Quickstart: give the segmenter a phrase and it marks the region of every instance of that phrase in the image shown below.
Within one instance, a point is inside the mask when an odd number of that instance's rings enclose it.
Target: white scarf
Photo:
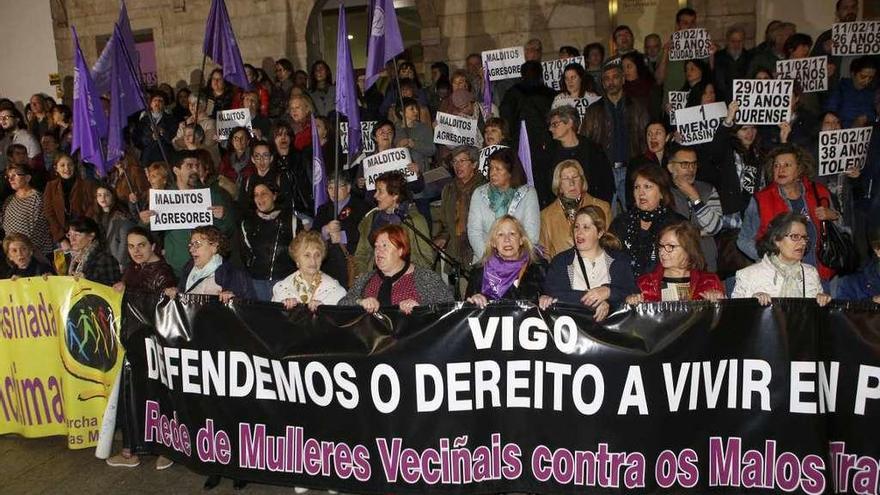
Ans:
[[[186,290],[187,293],[194,289],[196,284],[202,280],[213,275],[216,270],[222,265],[223,259],[220,255],[215,253],[209,261],[201,268],[194,266],[187,277]]]

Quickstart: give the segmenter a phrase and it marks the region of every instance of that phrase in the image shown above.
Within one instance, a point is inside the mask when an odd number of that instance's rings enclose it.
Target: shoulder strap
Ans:
[[[579,253],[575,249],[575,257],[577,260],[582,274],[584,278],[585,282],[587,286],[587,290],[591,289],[589,278],[582,258]]]

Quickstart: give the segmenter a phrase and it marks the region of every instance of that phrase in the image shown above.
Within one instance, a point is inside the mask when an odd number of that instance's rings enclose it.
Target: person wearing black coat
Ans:
[[[574,247],[560,253],[552,259],[547,269],[544,288],[544,293],[560,301],[575,304],[582,304],[582,298],[588,291],[572,289],[572,275],[568,268],[574,264],[576,251]],[[632,271],[630,258],[623,250],[609,250],[605,253],[612,260],[609,267],[610,284],[606,285],[610,290],[608,301],[609,305],[613,308],[620,306],[628,295],[639,292],[638,291]]]
[[[257,299],[270,302],[274,285],[294,272],[296,267],[288,252],[288,247],[298,231],[302,230],[300,223],[289,206],[277,204],[278,191],[272,183],[261,183],[254,187],[252,200],[256,208],[247,212],[241,224],[242,235],[246,248],[245,264],[251,276]]]
[[[312,228],[320,232],[328,244],[327,253],[322,265],[321,270],[341,283],[344,287],[349,288],[352,281],[349,273],[347,258],[353,256],[360,238],[360,234],[358,228],[360,221],[364,218],[371,208],[363,199],[351,194],[351,184],[347,174],[339,174],[338,205],[337,215],[337,204],[334,200],[337,194],[335,176],[330,173],[328,183],[328,196],[330,200],[319,207]]]
[[[508,125],[511,131],[514,147],[519,143],[519,135],[520,121],[524,120],[529,138],[529,143],[534,157],[537,150],[544,149],[550,140],[546,125],[546,117],[551,108],[556,93],[543,83],[543,69],[540,62],[528,61],[521,66],[522,80],[505,93],[499,109],[500,115]]]
[[[551,188],[552,172],[556,165],[564,160],[573,159],[582,166],[587,179],[588,193],[592,196],[611,204],[615,188],[612,167],[603,149],[590,140],[576,133],[580,125],[577,110],[570,106],[561,106],[552,110],[548,117],[550,125],[555,127],[550,129],[554,139],[549,143],[544,154],[546,166],[532,170],[541,210],[557,199]]]
[[[141,151],[140,164],[145,167],[154,162],[165,161],[164,155],[170,160],[174,150],[172,142],[178,130],[178,120],[171,114],[165,112],[165,96],[157,92],[150,96],[148,111],[142,114],[135,128],[133,139],[135,144]],[[154,133],[152,124],[155,123],[158,134]]]

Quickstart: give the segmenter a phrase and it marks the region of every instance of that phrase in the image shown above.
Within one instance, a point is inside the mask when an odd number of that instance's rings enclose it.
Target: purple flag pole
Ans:
[[[527,185],[534,187],[535,183],[534,182],[530,146],[526,125],[523,119],[521,123],[519,138],[518,155],[523,167],[527,180]]]
[[[347,36],[347,25],[344,4],[340,1],[339,10],[339,17],[337,39],[337,60],[336,73],[337,77],[336,92],[336,112],[345,115],[348,119],[349,132],[348,137],[348,153],[347,160],[355,159],[361,148],[361,127],[357,97],[357,91],[351,59],[350,49]]]
[[[127,45],[122,41],[124,36],[122,27],[117,24],[114,28],[114,33],[110,43],[115,43],[114,48],[110,53],[111,59],[110,100],[111,100],[108,130],[107,151],[107,163],[111,165],[124,156],[125,148],[123,131],[127,124],[128,117],[133,113],[145,108],[143,97],[138,79],[134,71],[133,63],[130,63],[130,56]]]
[[[369,5],[370,25],[370,36],[368,42],[368,47],[365,88],[371,87],[381,75],[388,61],[404,51],[403,41],[400,32],[393,3],[393,0],[371,0]]]
[[[71,26],[74,47],[73,130],[71,152],[79,150],[81,160],[94,164],[98,175],[102,176],[106,174],[106,165],[102,148],[101,137],[107,134],[107,121],[100,100],[99,95],[95,90],[93,81],[81,50],[76,29]]]
[[[222,66],[223,78],[236,86],[245,90],[251,89],[242,61],[241,55],[226,7],[224,0],[212,0],[210,11],[206,24],[205,35],[203,45],[203,54],[208,56],[217,64]]]
[[[313,154],[312,163],[313,168],[312,175],[313,196],[314,200],[313,207],[313,212],[316,217],[319,207],[328,201],[325,169],[324,168],[324,161],[322,153],[322,149],[315,120],[314,113],[311,117],[312,150]]]
[[[489,78],[488,68],[485,65],[482,69],[483,77],[483,82],[482,103],[484,114],[484,121],[491,117],[492,105],[492,91],[491,82]]]

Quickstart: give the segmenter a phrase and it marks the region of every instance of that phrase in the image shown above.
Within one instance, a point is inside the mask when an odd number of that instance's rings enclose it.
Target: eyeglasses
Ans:
[[[241,135],[236,135],[232,137],[233,142],[234,141],[245,141],[247,138],[247,136]]]
[[[15,117],[11,115],[0,115],[0,121],[11,120]]]
[[[272,155],[269,153],[262,153],[260,154],[254,154],[252,155],[254,160],[261,161],[266,161],[271,159]]]
[[[187,244],[187,248],[191,249],[195,248],[198,249],[202,247],[204,245],[206,245],[215,244],[209,241],[192,241]]]
[[[6,175],[7,180],[11,180],[16,177],[24,177],[28,175],[29,174],[21,173],[10,173]]]
[[[457,159],[452,161],[452,164],[455,165],[468,164],[473,163],[473,160],[472,160],[468,158],[465,158],[461,159]]]
[[[551,121],[549,125],[550,127],[554,129],[564,124],[567,123],[560,120],[555,120],[557,121]]]
[[[657,246],[660,250],[667,253],[671,253],[677,248],[681,247],[680,245],[672,244],[662,244],[658,243]]]
[[[809,240],[809,235],[807,234],[790,233],[784,236],[787,237],[792,241],[796,243],[801,242],[801,241],[805,242]]]
[[[688,169],[693,169],[697,168],[699,162],[695,161],[671,161],[671,163],[678,164],[681,168]]]

